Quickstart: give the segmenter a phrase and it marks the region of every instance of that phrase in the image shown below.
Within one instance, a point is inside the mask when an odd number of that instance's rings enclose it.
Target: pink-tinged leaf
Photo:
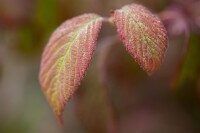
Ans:
[[[167,43],[168,41],[166,31],[163,25],[159,19],[159,18],[154,15],[148,10],[144,7],[140,5],[134,4],[130,4],[132,5],[125,6],[121,9],[115,11],[114,16],[115,21],[117,28],[118,33],[126,48],[136,61],[149,75],[153,74],[156,70],[158,70],[164,57],[167,47]]]
[[[175,36],[179,35],[183,33],[187,36],[185,37],[189,36],[190,32],[190,29],[189,24],[186,17],[181,10],[182,9],[180,9],[176,7],[172,7],[168,9],[163,11],[159,14],[160,19],[161,19],[168,31],[169,35]]]
[[[88,68],[90,62],[95,48],[95,44],[99,31],[101,27],[102,19],[100,16],[93,14],[84,14],[84,15],[73,18],[65,22],[59,27],[57,29],[52,35],[43,53],[42,58],[39,79],[40,79],[40,83],[45,94],[60,122],[62,122],[62,114],[65,104],[68,102],[72,95],[79,85],[81,80],[83,77],[87,68]]]

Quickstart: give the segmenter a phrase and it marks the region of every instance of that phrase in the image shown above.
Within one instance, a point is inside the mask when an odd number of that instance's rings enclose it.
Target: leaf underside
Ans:
[[[86,14],[79,16],[66,21],[59,27],[55,30],[43,52],[41,64],[39,77],[40,83],[44,92],[54,111],[60,122],[62,122],[62,114],[65,104],[68,102],[72,95],[79,85],[81,80],[85,74],[86,69],[87,69],[92,58],[95,47],[96,40],[102,23],[102,18],[95,14]]]
[[[162,23],[159,19],[159,18],[154,15],[144,7],[140,5],[136,4],[130,4],[132,5],[125,6],[121,9],[115,11],[114,15],[115,23],[116,24],[118,33],[127,50],[133,57],[136,61],[149,75],[153,74],[156,70],[158,70],[161,64],[164,57],[165,52],[166,52],[168,40],[166,31]]]

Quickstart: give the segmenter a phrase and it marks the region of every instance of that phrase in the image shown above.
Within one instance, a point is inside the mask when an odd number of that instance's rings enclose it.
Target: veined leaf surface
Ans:
[[[117,28],[118,33],[126,48],[140,66],[150,75],[152,74],[159,68],[162,61],[167,48],[167,36],[166,31],[162,23],[159,19],[159,18],[154,15],[148,10],[144,7],[140,5],[136,4],[132,4],[130,5],[124,6],[123,8],[115,11],[114,16],[115,21]]]
[[[54,111],[60,122],[62,122],[62,113],[65,105],[71,97],[74,92],[77,88],[87,69],[91,60],[95,48],[95,44],[99,31],[101,27],[102,19],[101,17],[95,14],[85,14],[80,16],[79,16],[66,21],[59,27],[56,30],[52,35],[43,53],[42,58],[39,79],[40,79],[40,83],[44,92]]]

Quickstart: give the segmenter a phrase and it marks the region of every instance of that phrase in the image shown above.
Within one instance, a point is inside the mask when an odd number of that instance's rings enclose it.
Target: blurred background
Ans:
[[[200,131],[200,7],[200,0],[105,0],[0,0],[0,133],[199,133]],[[78,15],[91,12],[97,13],[103,16],[110,16],[110,9],[117,9],[123,6],[134,2],[142,4],[160,17],[167,29],[169,38],[169,46],[163,63],[159,71],[154,75],[150,77],[143,71],[126,51],[116,35],[116,28],[104,23],[98,41],[94,57],[85,77],[82,81],[78,90],[67,105],[64,112],[64,126],[59,124],[42,91],[38,81],[38,76],[41,57],[42,52],[53,30],[57,27],[64,21]]]

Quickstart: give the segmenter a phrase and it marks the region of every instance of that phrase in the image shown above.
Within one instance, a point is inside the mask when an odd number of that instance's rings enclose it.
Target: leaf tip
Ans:
[[[62,116],[63,115],[59,115],[57,116],[58,122],[60,125],[63,125],[64,123]]]

